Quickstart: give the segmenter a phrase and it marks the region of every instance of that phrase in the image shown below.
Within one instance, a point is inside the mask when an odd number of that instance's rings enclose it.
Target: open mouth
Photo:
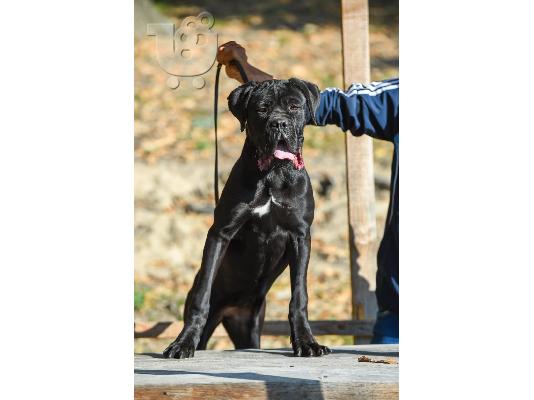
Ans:
[[[286,141],[282,139],[278,141],[273,153],[271,156],[265,156],[258,160],[258,165],[259,169],[263,171],[269,168],[273,159],[288,160],[292,162],[296,169],[300,170],[304,167],[304,163],[300,149],[296,154],[291,151]]]
[[[273,157],[282,160],[286,159],[289,160],[293,161],[297,159],[297,155],[291,152],[285,140],[279,140],[273,154]]]

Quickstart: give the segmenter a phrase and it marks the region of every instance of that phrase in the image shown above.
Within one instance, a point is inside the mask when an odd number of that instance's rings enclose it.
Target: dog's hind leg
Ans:
[[[197,350],[206,350],[207,344],[214,331],[217,326],[222,320],[222,314],[220,309],[212,312],[210,308],[210,312],[207,321],[205,325],[199,342],[197,346]]]
[[[253,305],[247,306],[233,307],[225,312],[222,322],[226,330],[236,349],[255,348],[260,349],[260,344],[261,332],[265,315],[265,298],[259,306]]]

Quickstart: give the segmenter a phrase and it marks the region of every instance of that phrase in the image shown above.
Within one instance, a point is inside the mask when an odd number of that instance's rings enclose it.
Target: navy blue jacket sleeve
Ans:
[[[317,125],[323,126],[329,124],[335,124],[345,131],[349,130],[352,134],[358,136],[365,134],[378,139],[393,141],[399,130],[399,78],[378,82],[374,82],[368,85],[352,84],[346,92],[336,88],[328,88],[321,92],[319,105],[316,112]]]

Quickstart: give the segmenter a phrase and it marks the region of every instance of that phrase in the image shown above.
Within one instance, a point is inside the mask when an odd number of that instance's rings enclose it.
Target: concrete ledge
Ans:
[[[310,358],[295,358],[290,349],[268,350],[253,349],[234,351],[198,351],[193,359],[175,360],[164,359],[158,354],[140,354],[135,356],[135,399],[142,399],[273,399],[366,399],[398,399],[398,364],[378,364],[358,361],[358,356],[365,355],[373,359],[385,359],[398,361],[398,345],[360,345],[333,347],[333,353],[327,356]]]

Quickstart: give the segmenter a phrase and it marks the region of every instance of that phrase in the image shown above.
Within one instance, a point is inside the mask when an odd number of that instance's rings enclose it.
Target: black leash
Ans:
[[[218,175],[218,138],[217,127],[218,105],[219,80],[220,72],[222,65],[220,62],[217,66],[216,72],[214,94],[214,121],[215,143],[215,150],[214,173],[214,188],[215,204],[216,206],[219,200]],[[241,64],[237,60],[233,60],[229,63],[236,67],[239,71],[242,79],[245,83],[248,82],[248,78]]]

